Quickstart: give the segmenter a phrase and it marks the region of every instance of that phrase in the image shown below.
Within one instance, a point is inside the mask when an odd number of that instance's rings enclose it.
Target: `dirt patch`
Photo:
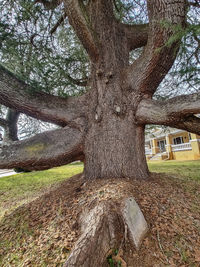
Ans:
[[[61,266],[66,260],[76,241],[80,234],[79,215],[83,213],[87,206],[96,201],[103,201],[115,198],[119,201],[126,196],[133,196],[143,212],[150,229],[139,251],[127,249],[120,257],[126,262],[127,266],[133,267],[152,266],[200,266],[200,201],[199,197],[200,191],[200,187],[198,183],[193,188],[192,181],[188,190],[186,190],[185,184],[178,180],[163,174],[152,174],[151,180],[147,182],[127,179],[99,180],[86,182],[81,175],[77,175],[62,183],[57,187],[29,204],[21,207],[16,210],[10,215],[6,217],[0,226],[0,263],[4,266],[28,266]]]

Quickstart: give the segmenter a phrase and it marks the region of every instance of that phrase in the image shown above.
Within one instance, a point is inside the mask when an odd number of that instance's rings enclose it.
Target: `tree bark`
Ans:
[[[164,101],[160,101],[149,99],[145,99],[140,102],[136,114],[136,119],[138,123],[153,124],[164,125],[185,130],[193,133],[200,134],[200,118],[194,115],[200,113],[200,105],[199,94],[193,94],[189,95],[184,95],[172,98],[168,100]]]
[[[85,176],[87,179],[104,178],[123,178],[128,177],[130,178],[147,179],[149,174],[145,156],[144,141],[144,127],[136,124],[132,123],[133,118],[131,114],[122,117],[117,114],[112,114],[112,111],[108,112],[100,122],[94,122],[90,127],[86,137],[84,154],[85,152]]]
[[[39,134],[35,136],[25,140],[21,141],[16,141],[8,144],[4,144],[0,146],[0,168],[18,168],[18,167],[30,170],[39,170],[46,169],[62,165],[67,164],[74,161],[83,159],[83,141],[84,133],[77,130],[66,127],[65,128]]]
[[[18,135],[17,122],[19,118],[20,113],[17,111],[12,109],[8,109],[6,118],[7,124],[4,128],[3,142],[8,142],[17,141],[18,139]]]

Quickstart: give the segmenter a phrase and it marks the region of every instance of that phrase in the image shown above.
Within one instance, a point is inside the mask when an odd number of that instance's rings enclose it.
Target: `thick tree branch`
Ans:
[[[57,166],[63,165],[82,158],[83,156],[83,133],[82,133],[76,129],[66,127],[64,128],[39,134],[29,139],[14,142],[0,146],[0,168],[16,168],[18,167],[31,170],[47,169],[52,167]]]
[[[167,44],[171,37],[175,35],[185,24],[186,8],[186,4],[185,0],[176,1],[160,0],[154,0],[148,1],[149,25],[148,41],[143,53],[130,67],[128,70],[128,79],[133,90],[137,90],[146,94],[152,96],[155,91],[160,83],[168,72],[173,64],[177,54],[180,42],[181,39],[173,37],[174,40]]]
[[[15,75],[4,68],[5,67],[0,66],[0,103],[6,106],[14,109],[20,112],[41,120],[54,123],[62,126],[69,125],[73,125],[78,127],[79,123],[78,123],[77,119],[85,116],[86,112],[86,96],[63,98],[44,93],[34,92],[34,88],[26,84],[15,76]]]
[[[196,116],[191,115],[191,116],[185,118],[179,121],[173,125],[172,126],[172,127],[182,129],[187,131],[193,133],[200,135],[200,118],[194,117]]]
[[[136,119],[138,123],[147,124],[153,124],[164,125],[182,129],[199,134],[200,134],[200,119],[193,115],[200,113],[200,95],[196,94],[191,95],[186,95],[175,97],[171,99],[164,101],[159,101],[148,99],[142,100],[139,105],[136,114]]]
[[[148,36],[148,24],[132,25],[122,24],[121,26],[123,27],[128,40],[129,49],[130,51],[135,49],[138,48],[145,46],[147,44]]]
[[[76,33],[81,42],[89,55],[93,61],[97,61],[96,60],[98,56],[98,51],[94,35],[94,31],[91,27],[87,13],[87,11],[82,1],[76,0],[64,0],[65,7],[67,16],[68,16],[69,21]]]

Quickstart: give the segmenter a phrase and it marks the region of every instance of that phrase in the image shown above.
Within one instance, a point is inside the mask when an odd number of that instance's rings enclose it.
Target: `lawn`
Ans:
[[[172,161],[156,162],[149,162],[148,165],[151,172],[155,172],[166,173],[174,174],[178,177],[186,181],[189,180],[195,180],[200,182],[200,162],[199,160],[193,161],[176,161],[170,160]]]
[[[72,164],[70,165],[64,166],[50,169],[45,171],[40,171],[27,173],[23,173],[5,177],[0,178],[0,221],[4,214],[12,211],[23,204],[29,202],[34,199],[40,195],[44,192],[50,189],[51,186],[56,186],[60,182],[78,173],[82,172],[83,168],[82,164]]]

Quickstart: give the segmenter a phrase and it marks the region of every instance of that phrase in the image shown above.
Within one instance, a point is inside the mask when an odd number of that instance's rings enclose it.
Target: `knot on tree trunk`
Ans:
[[[70,267],[80,267],[109,266],[109,262],[120,262],[122,266],[127,266],[124,258],[123,257],[123,251],[127,246],[133,250],[138,250],[145,235],[148,229],[147,224],[139,207],[132,196],[128,197],[127,190],[130,186],[131,183],[126,181],[120,182],[110,182],[102,186],[97,186],[93,194],[83,197],[80,201],[87,206],[79,217],[79,222],[81,229],[81,233],[67,261],[65,266]]]

